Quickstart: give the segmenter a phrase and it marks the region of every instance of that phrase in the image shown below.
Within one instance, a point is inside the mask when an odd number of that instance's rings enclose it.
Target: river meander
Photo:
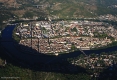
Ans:
[[[39,60],[40,54],[39,56],[37,55],[32,55],[28,54],[30,55],[26,54],[25,54],[21,52],[18,52],[20,51],[16,49],[18,48],[13,47],[13,41],[12,43],[8,41],[5,41],[4,43],[4,40],[8,40],[12,39],[12,33],[15,27],[15,25],[8,25],[2,32],[2,38],[3,42],[2,42],[1,42],[4,47],[11,53],[13,53],[11,54],[15,56],[13,57],[16,57],[20,59],[27,60],[25,61],[34,62],[32,61],[37,62],[38,58]],[[58,55],[60,56],[51,56],[50,58],[50,55],[46,55],[46,57],[40,57],[44,59],[42,60],[45,60],[45,62],[51,59],[51,60],[56,61],[57,59],[57,61],[63,59],[65,59],[79,56],[79,55],[83,53],[79,51],[76,51],[74,52],[63,54]],[[84,50],[85,53],[88,54],[94,53],[99,54],[103,52],[106,52],[117,51],[117,46],[112,46],[114,47],[109,47],[105,49],[93,50]],[[47,59],[45,58],[49,58]]]

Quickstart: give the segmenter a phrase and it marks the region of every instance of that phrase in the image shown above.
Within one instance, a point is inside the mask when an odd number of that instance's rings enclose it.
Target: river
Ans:
[[[39,55],[33,54],[35,55],[31,54],[27,54],[20,51],[14,46],[14,43],[12,37],[12,33],[15,27],[15,25],[7,25],[7,26],[2,32],[2,38],[1,43],[6,50],[8,51],[9,55],[13,56],[14,58],[15,56],[15,60],[16,59],[27,62],[28,63],[33,64],[41,62],[47,63],[51,62],[60,61],[60,60],[70,58],[79,56],[79,55],[83,53],[79,51],[77,51],[73,52],[64,54],[60,54],[59,56],[52,56],[43,54]],[[99,54],[103,52],[106,52],[117,51],[117,46],[112,46],[114,47],[105,48],[107,49],[93,50],[84,50],[85,53],[88,54],[94,53]]]

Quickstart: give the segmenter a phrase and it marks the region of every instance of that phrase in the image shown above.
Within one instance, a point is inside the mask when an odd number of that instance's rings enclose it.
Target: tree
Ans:
[[[72,30],[71,28],[71,31],[76,32],[77,32],[77,30],[75,26]]]
[[[33,18],[34,13],[32,12],[27,11],[26,13],[25,11],[25,15],[24,13],[23,17],[28,18]]]
[[[71,51],[76,50],[77,50],[76,46],[72,44],[71,49]]]

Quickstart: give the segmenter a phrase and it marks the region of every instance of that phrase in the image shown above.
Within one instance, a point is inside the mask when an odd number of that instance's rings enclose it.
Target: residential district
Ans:
[[[85,56],[81,54],[80,56],[73,58],[72,58],[67,61],[71,61],[69,62],[74,65],[83,67],[89,70],[94,74],[92,75],[91,76],[95,75],[93,76],[97,77],[102,76],[102,77],[106,76],[110,76],[110,77],[114,75],[114,76],[117,75],[117,73],[114,73],[114,70],[117,69],[117,57],[116,59],[117,55],[117,52],[116,51],[114,52],[106,53],[104,52],[100,54],[95,54],[95,53]],[[107,69],[107,72],[106,72],[102,74],[99,72],[101,72],[105,69]]]
[[[37,21],[26,23],[20,23],[20,25],[18,25],[15,31],[15,34],[21,38],[20,42],[18,43],[21,45],[27,46],[41,53],[47,54],[50,53],[58,54],[59,53],[67,53],[72,52],[72,51],[81,49],[82,50],[89,50],[91,49],[103,47],[108,45],[117,40],[117,29],[112,25],[107,23],[101,22],[90,21],[84,20],[80,20],[76,21]],[[28,51],[32,50],[25,47],[21,47],[22,50]]]

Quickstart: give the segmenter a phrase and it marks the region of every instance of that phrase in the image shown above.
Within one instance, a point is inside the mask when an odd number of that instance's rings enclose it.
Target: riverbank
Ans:
[[[90,50],[97,50],[104,49],[112,47],[117,46],[117,41],[113,41],[113,42],[107,45],[107,46],[97,48],[93,48]]]
[[[21,39],[17,34],[16,36],[16,32],[18,25],[16,25],[13,31],[12,36],[15,42],[18,43],[19,43]],[[20,35],[20,34],[19,33],[19,35]]]
[[[37,62],[38,58],[40,61],[40,54],[39,56],[37,55],[33,55],[26,53],[28,54],[25,54],[16,49],[15,45],[14,47],[13,44],[14,43],[6,42],[8,43],[4,42],[6,43],[2,43],[6,48],[7,49],[14,55],[19,58],[23,59],[24,61],[26,59],[27,62],[28,60],[34,63],[35,62]],[[102,52],[107,52],[116,51],[117,50],[117,46],[113,46],[115,47],[105,48],[107,49],[93,50],[86,50],[84,51],[87,55],[93,53],[100,54]],[[75,57],[80,55],[81,54],[83,53],[79,51],[75,51],[73,52],[72,52],[64,54],[60,54],[57,59],[57,61],[60,60],[60,62],[63,58],[64,59]],[[6,27],[7,29],[3,32],[7,34],[3,34],[2,37],[4,37],[9,34],[9,35],[8,39],[9,38],[13,37],[10,35],[12,35],[11,31],[12,33],[13,29],[10,29],[15,26],[9,26],[11,27]],[[47,59],[48,56],[48,59],[52,59],[50,56],[50,55],[41,54],[43,55],[41,56],[46,56]],[[45,60],[47,60],[43,57],[44,62]],[[7,32],[8,29],[10,32],[10,33]],[[24,56],[28,58],[21,57]],[[56,56],[52,56],[53,58]],[[29,48],[28,46],[27,48]],[[54,61],[56,61],[55,59]]]

